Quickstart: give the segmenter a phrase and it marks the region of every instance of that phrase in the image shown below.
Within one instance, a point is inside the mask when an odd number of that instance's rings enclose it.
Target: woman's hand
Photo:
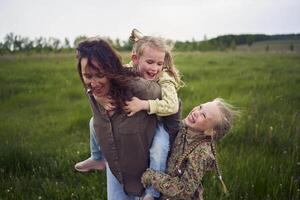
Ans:
[[[111,111],[115,110],[116,106],[115,105],[115,101],[109,96],[98,96],[94,95],[94,97],[99,104],[103,106],[106,111]]]
[[[149,108],[149,104],[147,100],[142,100],[136,97],[134,97],[130,100],[132,101],[126,101],[125,104],[127,105],[123,107],[125,108],[123,108],[126,113],[128,113],[127,116],[131,116],[138,112],[142,110],[147,110],[148,112]]]

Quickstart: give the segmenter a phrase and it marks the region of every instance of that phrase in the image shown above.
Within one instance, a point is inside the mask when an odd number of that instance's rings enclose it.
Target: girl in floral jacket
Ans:
[[[223,186],[225,193],[227,190],[220,173],[216,159],[216,154],[213,142],[222,138],[230,129],[234,118],[239,113],[229,104],[222,99],[218,98],[212,101],[202,104],[194,108],[184,120],[182,121],[179,132],[172,147],[170,156],[168,160],[166,173],[156,171],[149,169],[142,175],[142,182],[145,187],[152,186],[162,194],[161,199],[166,199],[203,200],[203,195],[202,178],[206,171],[210,171],[216,169],[219,178]]]

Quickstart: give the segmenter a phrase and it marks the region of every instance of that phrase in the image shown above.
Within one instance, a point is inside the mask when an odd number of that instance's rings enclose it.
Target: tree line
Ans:
[[[207,40],[205,36],[203,41],[194,41],[196,40],[182,42],[180,41],[176,41],[175,45],[175,49],[179,51],[208,51],[221,50],[219,51],[226,50],[235,50],[236,46],[241,45],[248,45],[250,48],[254,42],[266,41],[283,40],[300,40],[300,34],[282,34],[276,35],[254,34],[242,34],[240,35],[227,35],[219,36],[215,38],[208,40]]]
[[[12,33],[7,33],[2,42],[0,42],[0,54],[20,52],[35,52],[39,53],[46,52],[70,52],[74,51],[74,47],[76,47],[81,40],[87,39],[87,36],[79,36],[75,38],[72,44],[68,38],[64,38],[64,41],[57,38],[51,37],[48,38],[44,37],[38,37],[33,40],[27,37],[23,37],[19,35]],[[104,38],[115,48],[120,51],[130,51],[132,48],[132,44],[129,40],[127,41],[122,41],[118,39],[114,40],[108,37]]]
[[[300,34],[286,34],[276,35],[254,34],[243,34],[241,35],[227,35],[219,36],[215,38],[208,40],[204,36],[204,40],[200,41],[193,40],[189,41],[172,41],[174,44],[175,50],[180,51],[200,51],[229,50],[227,49],[235,50],[237,45],[247,45],[250,47],[254,42],[276,40],[300,40]],[[14,33],[8,33],[4,38],[3,42],[0,42],[0,54],[19,52],[39,52],[37,53],[46,52],[72,52],[79,42],[87,38],[86,36],[77,36],[72,44],[69,39],[65,38],[62,40],[52,37],[48,38],[42,37],[38,37],[32,40],[27,37],[23,37],[19,35],[15,35]],[[127,41],[122,41],[119,39],[113,39],[106,37],[107,41],[116,49],[119,51],[131,51],[133,43],[128,39]]]

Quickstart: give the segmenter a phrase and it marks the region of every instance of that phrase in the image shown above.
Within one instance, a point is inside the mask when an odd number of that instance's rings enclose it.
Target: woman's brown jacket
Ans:
[[[113,174],[123,186],[126,193],[130,195],[139,196],[143,195],[143,187],[140,180],[143,173],[147,168],[149,163],[149,150],[155,131],[157,120],[156,115],[148,115],[146,111],[141,111],[129,117],[121,109],[117,111],[110,117],[109,117],[103,107],[97,103],[92,94],[88,94],[89,99],[93,114],[94,120],[93,119],[97,142],[100,146],[105,158],[106,159]],[[135,78],[130,84],[130,91],[127,92],[131,96],[135,96],[144,100],[160,98],[161,94],[160,86],[155,81],[149,81],[139,78]]]

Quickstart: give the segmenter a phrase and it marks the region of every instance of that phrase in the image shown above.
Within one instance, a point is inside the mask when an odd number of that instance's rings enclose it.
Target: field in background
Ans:
[[[247,45],[239,45],[236,47],[236,51],[241,51],[246,52],[244,51],[257,52],[295,52],[299,53],[300,51],[300,40],[272,40],[268,41],[254,42],[250,47]]]
[[[279,199],[300,199],[300,130],[300,55],[293,53],[249,53],[233,52],[227,53],[211,52],[209,53],[175,53],[175,62],[182,74],[187,87],[180,90],[179,95],[183,102],[183,117],[193,106],[217,97],[225,98],[242,110],[243,114],[230,134],[223,140],[217,144],[217,152],[220,165],[225,182],[230,192],[230,197],[225,197],[222,193],[219,182],[212,172],[204,178],[205,196],[207,200],[222,199]],[[75,56],[71,54],[51,54],[47,55],[13,55],[0,57],[0,163],[0,199],[106,199],[105,173],[101,172],[78,173],[73,170],[73,164],[89,156],[89,140],[88,123],[91,113],[87,100],[77,74]],[[126,62],[129,58],[129,54],[122,54]]]

